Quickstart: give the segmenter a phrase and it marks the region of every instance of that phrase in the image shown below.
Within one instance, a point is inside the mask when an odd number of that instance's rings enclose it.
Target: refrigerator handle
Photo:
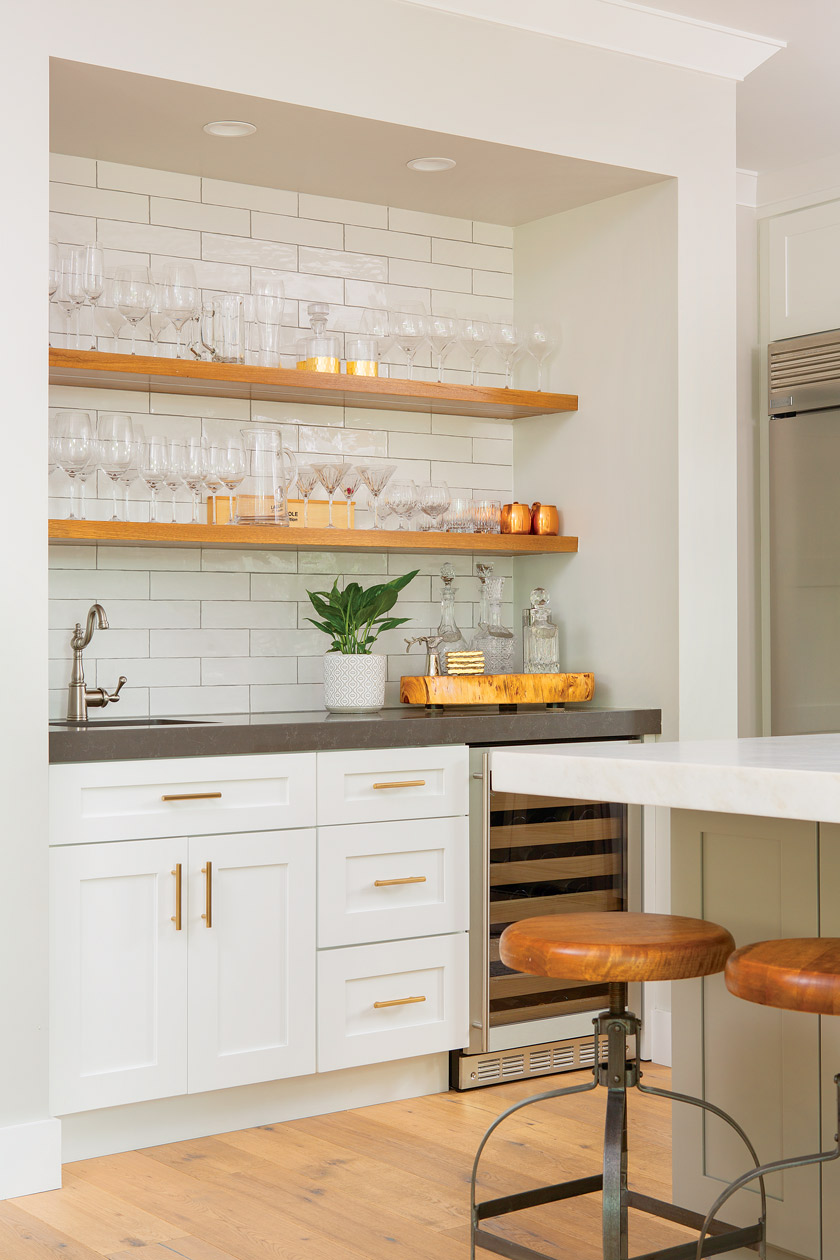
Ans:
[[[481,1052],[487,1052],[489,1045],[489,1017],[490,925],[490,804],[491,782],[489,752],[485,751],[482,755],[482,801],[481,844],[482,895],[481,899],[482,911],[481,936],[482,966],[481,975]]]

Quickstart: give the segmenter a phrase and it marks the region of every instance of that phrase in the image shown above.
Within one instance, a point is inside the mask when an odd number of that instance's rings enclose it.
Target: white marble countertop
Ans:
[[[491,753],[492,784],[495,790],[594,799],[627,803],[840,823],[840,733],[762,738],[632,744],[602,743],[529,746],[497,749]]]

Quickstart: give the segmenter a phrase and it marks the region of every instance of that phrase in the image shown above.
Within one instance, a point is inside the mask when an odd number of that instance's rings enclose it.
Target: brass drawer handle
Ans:
[[[218,799],[222,797],[221,791],[211,791],[213,792],[195,793],[171,794],[162,795],[161,800],[165,802],[211,799]]]
[[[212,862],[207,861],[206,865],[201,868],[201,873],[205,875],[205,911],[201,916],[207,928],[211,928],[212,924]]]
[[[373,1003],[374,1009],[378,1009],[408,1004],[422,1003],[426,1000],[425,996],[414,996],[405,998],[383,1001],[377,1001]]]
[[[426,781],[419,779],[417,780],[376,783],[372,785],[374,790],[402,788],[426,786]]]
[[[380,880],[374,880],[374,887],[385,887],[398,885],[415,884],[426,882],[426,876],[414,876],[408,877]]]
[[[171,916],[171,920],[175,925],[175,930],[178,931],[182,930],[182,863],[177,863],[174,869],[170,872],[175,878],[175,915]]]

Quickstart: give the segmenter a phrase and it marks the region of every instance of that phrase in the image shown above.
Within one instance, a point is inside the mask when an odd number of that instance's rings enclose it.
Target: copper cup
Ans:
[[[515,502],[504,505],[501,510],[500,527],[501,533],[514,534],[527,534],[531,532],[531,513],[527,504]]]
[[[531,511],[531,524],[530,533],[537,535],[547,535],[554,536],[559,535],[560,529],[559,513],[557,507],[553,505],[544,505],[537,501],[533,505]]]

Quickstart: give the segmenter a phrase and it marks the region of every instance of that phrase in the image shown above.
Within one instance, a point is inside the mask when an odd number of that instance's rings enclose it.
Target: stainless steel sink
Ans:
[[[211,720],[182,719],[170,718],[145,718],[140,717],[123,719],[91,719],[82,722],[72,721],[64,719],[50,720],[49,725],[84,730],[108,727],[146,727],[203,724],[213,724]]]

